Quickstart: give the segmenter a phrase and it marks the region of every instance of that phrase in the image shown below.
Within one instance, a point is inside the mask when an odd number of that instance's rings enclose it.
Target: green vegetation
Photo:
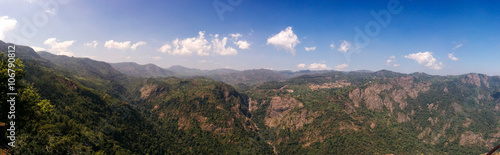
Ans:
[[[253,70],[245,72],[238,72],[231,70],[219,70],[220,74],[211,74],[206,71],[190,71],[208,73],[212,79],[200,77],[187,78],[163,77],[152,78],[127,76],[106,63],[84,58],[77,58],[41,53],[41,57],[26,46],[16,46],[22,61],[16,60],[16,77],[19,100],[16,109],[16,148],[7,147],[6,127],[0,127],[2,132],[1,149],[12,154],[276,154],[482,154],[499,143],[500,123],[500,78],[476,74],[440,77],[420,73],[402,74],[389,71],[369,72],[319,72],[315,74],[308,72],[280,72],[265,70]],[[2,100],[7,100],[7,65],[5,56],[0,56],[1,76],[0,86]],[[8,107],[4,104],[0,104],[1,114],[8,113]],[[151,74],[166,74],[168,72],[152,68]],[[9,122],[5,115],[0,115],[0,122]],[[233,86],[217,81],[226,81]],[[0,41],[0,46],[7,45]]]

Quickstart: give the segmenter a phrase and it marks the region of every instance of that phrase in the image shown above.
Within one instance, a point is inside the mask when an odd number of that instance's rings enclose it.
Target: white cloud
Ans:
[[[394,64],[396,63],[392,64],[390,64],[396,61],[396,57],[393,55],[394,56],[390,56],[388,60],[387,59],[386,64],[389,66],[398,67],[401,65],[399,64]]]
[[[31,46],[30,46],[33,50],[37,52],[42,51],[46,51],[46,49],[41,47]]]
[[[448,56],[448,58],[454,61],[460,60],[456,57],[455,57],[453,53],[449,53]]]
[[[427,52],[420,52],[407,55],[405,58],[413,59],[414,60],[421,65],[428,68],[438,70],[442,69],[442,62],[437,62],[437,61],[433,56],[431,52],[425,51]]]
[[[295,51],[294,47],[299,43],[300,43],[296,34],[292,31],[292,27],[287,27],[283,32],[283,30],[279,33],[273,36],[268,38],[267,43],[268,45],[271,44],[275,46],[278,50],[281,49],[282,49],[291,53],[293,54],[291,55],[295,55]]]
[[[195,52],[200,56],[205,56],[209,55],[209,51],[211,50],[211,47],[208,42],[204,37],[204,33],[206,33],[201,31],[200,30],[199,35],[197,38],[188,38],[184,40],[182,40],[179,44],[178,42],[175,50],[178,50],[180,45],[182,46],[181,53],[184,52]]]
[[[95,48],[97,47],[98,43],[95,39],[94,41],[93,41],[89,43],[86,43],[83,45]]]
[[[0,40],[4,40],[5,38],[5,34],[9,31],[13,30],[17,25],[17,20],[13,18],[9,18],[8,16],[1,16],[0,19]]]
[[[190,56],[194,53],[195,53],[200,56],[207,56],[209,55],[212,48],[208,41],[204,38],[205,33],[204,31],[200,31],[198,37],[188,38],[187,38],[183,40],[176,39],[172,41],[172,45],[166,44],[161,47],[158,51],[172,55],[185,56]]]
[[[57,42],[56,38],[48,38],[44,43],[44,44],[50,46],[51,48],[47,51],[52,52],[53,52],[58,55],[62,55],[73,56],[73,53],[69,51],[67,51],[67,49],[70,45],[71,47],[75,41],[74,40],[59,42]]]
[[[452,50],[455,50],[463,46],[463,44],[461,43],[452,48]]]
[[[334,49],[335,47],[334,43],[331,43],[330,46],[331,49]]]
[[[109,49],[114,49],[112,48],[116,49],[125,50],[129,48],[130,48],[130,43],[131,43],[130,41],[120,42],[116,42],[113,40],[108,40],[110,41],[106,41],[104,45],[106,47]]]
[[[142,45],[146,45],[147,43],[148,42],[140,41],[136,43],[131,46],[132,51],[133,50],[136,50],[137,47]]]
[[[297,68],[303,69],[307,67],[308,69],[315,70],[319,70],[321,69],[326,70],[331,68],[326,65],[327,64],[319,63],[313,63],[308,66],[306,64],[302,63],[300,64],[299,65],[298,63]]]
[[[156,56],[151,58],[154,60],[161,60],[163,58],[159,56]]]
[[[110,40],[105,42],[104,46],[109,49],[113,49],[126,50],[130,48],[130,49],[135,50],[137,47],[142,45],[146,45],[147,43],[143,41],[140,41],[132,45],[131,46],[131,41],[117,42],[113,40]]]
[[[209,61],[206,60],[199,60],[198,63],[205,63]]]
[[[305,68],[306,66],[306,64],[305,64],[301,63],[303,64],[298,64],[297,67],[300,68]]]
[[[132,58],[131,56],[127,56],[126,59],[128,60]]]
[[[166,43],[160,48],[157,51],[164,53],[167,53],[171,55],[186,56],[191,56],[196,53],[199,56],[207,56],[211,54],[224,55],[236,55],[238,54],[236,49],[232,47],[226,45],[229,38],[223,36],[220,40],[218,34],[213,35],[211,42],[208,42],[205,38],[205,31],[200,31],[198,37],[188,38],[182,40],[176,39],[170,43]],[[241,49],[249,49],[250,43],[243,41],[239,41],[237,42],[232,42],[235,44]],[[229,34],[232,36],[238,36],[241,34]]]
[[[241,37],[243,36],[239,33],[235,33],[237,34],[230,34],[230,35],[233,39],[238,40],[239,37]]]
[[[312,63],[314,64],[310,64],[308,68],[311,69],[330,69],[326,64],[316,63]]]
[[[344,40],[338,49],[338,51],[342,52],[346,52],[350,49],[351,43],[345,40]]]
[[[305,50],[308,51],[312,51],[316,50],[316,47],[314,46],[312,47],[305,47]]]
[[[223,37],[222,40],[219,40],[218,35],[217,33],[212,40],[213,50],[214,53],[222,55],[237,55],[237,50],[231,47],[226,47],[227,42],[228,38],[227,37]]]
[[[171,45],[169,45],[168,43],[166,44],[161,47],[159,48],[161,49],[156,50],[163,53],[166,53],[172,48]]]
[[[237,46],[241,49],[249,49],[250,45],[250,43],[246,41],[241,41],[241,40],[237,42],[234,42],[234,44],[239,45]]]
[[[386,63],[389,67],[390,65],[393,60],[392,59],[388,59],[386,62]]]
[[[55,8],[53,8],[49,9],[43,11],[53,16],[54,14],[55,16],[56,12]]]
[[[348,64],[340,64],[338,65],[337,65],[333,68],[335,68],[335,70],[341,71],[345,71],[343,70],[349,66]]]

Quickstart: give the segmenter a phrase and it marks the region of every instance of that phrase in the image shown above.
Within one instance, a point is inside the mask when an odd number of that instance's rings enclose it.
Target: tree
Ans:
[[[9,57],[5,57],[4,53],[0,53],[0,92],[1,99],[0,110],[2,115],[0,115],[0,122],[5,122],[6,126],[1,129],[2,135],[0,141],[3,148],[10,147],[6,145],[12,140],[6,138],[8,134],[6,128],[11,128],[11,122],[15,122],[12,128],[15,128],[15,139],[16,143],[12,143],[17,147],[14,148],[19,148],[23,145],[28,145],[22,138],[35,133],[41,119],[47,119],[47,115],[50,114],[54,107],[48,100],[42,100],[36,90],[32,85],[28,84],[22,79],[25,75],[24,66],[18,58],[13,62],[9,62]],[[9,84],[9,77],[10,79],[10,83],[15,83],[15,85],[10,85],[15,89],[10,89]],[[14,104],[10,104],[7,100],[14,100]],[[15,93],[18,95],[7,95],[7,93]]]

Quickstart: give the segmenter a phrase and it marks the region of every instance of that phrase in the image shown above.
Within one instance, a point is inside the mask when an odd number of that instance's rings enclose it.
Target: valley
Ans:
[[[46,52],[36,52],[28,46],[16,45],[16,55],[22,62],[25,73],[21,90],[27,96],[19,100],[22,105],[16,110],[20,123],[16,125],[17,146],[13,149],[1,148],[13,154],[483,154],[500,143],[500,77],[474,73],[449,76],[439,76],[422,73],[403,74],[387,70],[375,71],[355,71],[345,72],[329,70],[317,71],[281,71],[258,69],[241,71],[228,69],[208,70],[191,69],[180,66],[162,68],[153,64],[141,65],[134,63],[108,63],[90,59],[56,55]],[[0,42],[0,51],[5,55],[8,43]],[[8,122],[8,117],[1,115],[0,122]],[[9,109],[2,105],[2,114]],[[6,96],[2,91],[2,100],[7,100]],[[4,145],[7,140],[4,136],[1,140]],[[2,82],[7,81],[3,73]],[[3,132],[7,127],[0,127]]]

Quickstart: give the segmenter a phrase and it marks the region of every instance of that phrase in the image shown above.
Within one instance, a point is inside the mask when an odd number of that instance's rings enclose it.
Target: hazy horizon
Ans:
[[[174,65],[166,67],[162,67],[157,65],[158,64],[150,63],[145,63],[143,64],[135,62],[130,61],[118,62],[109,62],[103,61],[101,62],[112,63],[135,63],[139,65],[146,65],[151,64],[155,65],[164,69],[168,69],[172,67],[177,66],[184,67],[190,69],[209,70],[227,69],[239,71],[256,70],[263,69],[277,71],[290,71],[294,72],[307,71],[333,71],[348,72],[367,71],[372,72],[376,72],[385,70],[400,73],[406,74],[423,73],[431,75],[444,76],[457,76],[467,74],[483,74],[489,76],[500,76],[500,75],[491,75],[483,73],[474,72],[459,74],[439,75],[435,74],[431,74],[424,72],[399,72],[387,69],[373,70],[368,70],[364,69],[358,70],[342,71],[333,69],[329,69],[317,70],[312,69],[292,70],[278,70],[270,68],[260,68],[240,69],[224,68],[204,69],[187,67],[182,65]],[[89,57],[80,57],[76,56],[76,58],[87,58]],[[37,53],[42,52],[48,52],[46,51],[37,51]],[[97,60],[95,61],[99,61],[101,60]],[[90,59],[92,59],[92,58],[88,58]]]

